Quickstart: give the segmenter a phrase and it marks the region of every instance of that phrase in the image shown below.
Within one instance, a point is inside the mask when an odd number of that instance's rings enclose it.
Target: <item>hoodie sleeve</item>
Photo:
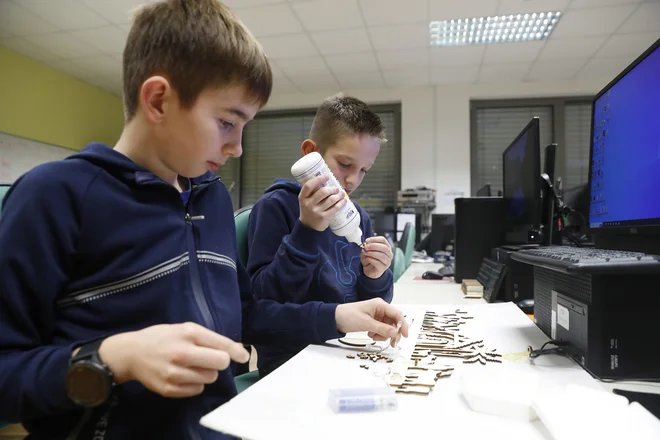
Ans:
[[[249,252],[247,270],[251,277],[255,296],[260,299],[269,299],[281,302],[301,303],[307,295],[313,278],[314,270],[318,264],[320,257],[317,244],[321,233],[305,226],[298,219],[290,220],[290,213],[281,201],[265,196],[254,207],[250,215],[248,240]]]
[[[393,275],[390,267],[385,271],[382,276],[377,279],[371,279],[364,274],[362,266],[360,266],[360,272],[357,283],[358,299],[361,301],[379,297],[389,303],[393,300]],[[374,235],[369,215],[363,209],[359,210],[363,220],[363,231],[365,239]]]
[[[337,330],[335,314],[338,305],[319,302],[308,302],[304,304],[296,304],[290,303],[282,304],[275,301],[255,298],[252,292],[250,277],[240,260],[237,266],[239,286],[241,294],[243,325],[243,342],[248,344],[265,345],[277,344],[284,340],[292,344],[320,344],[328,340],[342,337],[345,335]]]
[[[2,419],[13,422],[60,413],[76,407],[66,394],[65,377],[73,345],[57,346],[51,343],[55,322],[55,299],[67,283],[79,230],[77,198],[70,186],[63,183],[58,176],[67,171],[49,164],[22,177],[11,189],[6,199],[0,220],[0,348],[0,415]]]

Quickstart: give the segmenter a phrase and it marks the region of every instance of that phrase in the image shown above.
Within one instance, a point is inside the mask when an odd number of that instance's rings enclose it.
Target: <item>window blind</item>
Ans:
[[[393,208],[396,204],[396,194],[400,187],[400,163],[398,147],[400,143],[399,135],[397,128],[396,113],[392,112],[377,113],[385,128],[385,133],[387,141],[381,148],[378,156],[374,165],[365,176],[359,188],[351,195],[351,199],[355,201],[370,214],[383,211],[388,208]]]
[[[243,155],[241,159],[240,194],[240,206],[252,205],[262,196],[265,189],[278,177],[291,178],[290,169],[294,162],[301,157],[301,144],[309,135],[314,116],[313,112],[301,112],[300,114],[274,115],[267,115],[259,117],[246,126],[243,141]],[[397,119],[400,113],[393,111],[377,112],[385,127],[388,141],[381,149],[376,162],[364,179],[358,190],[350,196],[370,213],[384,210],[395,205],[396,193],[400,187],[400,136]]]
[[[218,170],[217,175],[221,177],[221,181],[228,189],[232,199],[233,209],[237,210],[239,206],[240,170],[240,158],[229,158],[225,164]]]
[[[313,115],[295,115],[293,116],[268,116],[256,119],[246,126],[243,139],[242,174],[240,191],[242,206],[253,205],[263,194],[265,189],[271,185],[275,178],[291,178],[290,170],[293,163],[301,157],[301,144],[308,136],[313,119]]]
[[[547,145],[553,142],[553,106],[534,106],[525,107],[480,108],[476,110],[476,128],[477,144],[476,159],[477,181],[477,187],[472,189],[475,193],[480,188],[487,184],[491,184],[491,190],[494,196],[503,189],[503,173],[502,154],[533,117],[539,117],[540,121],[541,169],[542,171],[544,157],[543,150]]]
[[[568,189],[587,184],[588,180],[588,176],[590,152],[590,143],[591,117],[592,107],[591,102],[573,102],[566,104],[565,109],[566,120],[565,125],[565,176],[562,176],[563,180],[563,188]]]

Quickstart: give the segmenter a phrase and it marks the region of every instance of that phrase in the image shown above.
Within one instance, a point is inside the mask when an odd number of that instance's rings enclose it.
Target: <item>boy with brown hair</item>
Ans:
[[[247,362],[248,354],[238,341],[268,344],[283,337],[303,344],[323,342],[349,331],[371,331],[383,339],[397,337],[396,322],[403,321],[402,335],[408,335],[401,313],[380,300],[348,305],[309,303],[302,306],[254,299],[248,275],[238,258],[230,195],[214,173],[230,157],[241,156],[241,130],[270,97],[272,79],[269,64],[259,44],[227,8],[215,0],[171,0],[145,5],[136,15],[124,52],[124,95],[126,124],[115,149],[95,143],[65,160],[41,165],[20,178],[6,197],[0,227],[0,419],[24,423],[33,439],[198,439],[224,438],[199,426],[199,418],[237,394],[233,381],[233,362]]]
[[[389,268],[394,254],[386,238],[374,236],[369,216],[359,205],[355,204],[361,216],[362,241],[366,243],[363,249],[334,234],[328,227],[330,220],[346,203],[346,196],[356,190],[376,160],[382,144],[386,141],[381,120],[366,104],[358,99],[339,94],[324,100],[317,110],[308,138],[300,145],[303,155],[318,151],[345,191],[324,185],[326,178],[319,176],[301,185],[289,179],[276,179],[251,211],[248,240],[249,252],[247,268],[252,278],[254,294],[258,298],[303,304],[313,301],[332,303],[346,303],[375,298],[391,302],[393,294],[393,277]],[[305,347],[299,341],[282,339],[273,345],[257,345],[260,375],[267,375]]]

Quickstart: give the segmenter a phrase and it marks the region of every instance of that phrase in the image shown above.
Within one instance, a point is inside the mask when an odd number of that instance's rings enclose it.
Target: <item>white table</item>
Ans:
[[[440,380],[430,396],[399,395],[399,409],[395,412],[385,412],[350,414],[334,414],[327,403],[329,389],[361,386],[382,385],[383,364],[379,363],[367,371],[358,366],[365,361],[345,358],[348,353],[362,350],[343,346],[334,340],[323,346],[310,346],[270,375],[202,419],[204,426],[250,440],[306,439],[415,439],[455,438],[466,439],[501,438],[535,440],[547,440],[551,438],[539,420],[532,423],[509,420],[471,411],[459,392],[461,374],[471,368],[504,368],[539,374],[547,381],[559,383],[573,383],[595,388],[604,386],[572,361],[559,355],[544,355],[531,363],[527,360],[516,362],[507,360],[501,365],[466,365],[459,362],[452,377]],[[529,344],[536,349],[549,339],[521,310],[511,303],[487,304],[482,300],[465,300],[459,285],[451,281],[414,280],[426,270],[436,270],[439,265],[413,264],[395,286],[394,303],[409,316],[421,316],[424,310],[433,310],[439,313],[453,312],[457,307],[468,311],[475,318],[463,334],[484,340],[488,347],[505,354],[524,352]],[[411,326],[411,336],[401,342],[403,359],[410,357],[419,328],[421,318]],[[636,388],[643,391],[658,389],[647,385]]]
[[[430,270],[435,271],[442,267],[442,264],[426,263],[413,263],[406,271],[394,286],[394,293],[393,304],[398,306],[401,305],[425,304],[446,305],[454,305],[485,304],[484,299],[465,299],[460,285],[451,280],[430,280],[420,279],[423,273]]]
[[[310,346],[270,375],[205,417],[202,424],[214,429],[251,440],[303,439],[400,438],[502,438],[544,440],[549,438],[542,424],[513,421],[477,413],[470,410],[458,391],[461,371],[472,368],[519,368],[526,371],[543,372],[544,378],[559,382],[567,381],[597,388],[598,383],[573,362],[560,356],[543,356],[532,365],[527,362],[480,365],[462,364],[460,360],[450,359],[447,363],[457,363],[454,375],[439,382],[430,396],[399,395],[399,408],[395,413],[386,412],[351,414],[334,414],[327,404],[329,390],[336,387],[383,385],[382,378],[376,376],[387,364],[376,364],[369,370],[360,369],[360,359],[347,359],[346,355],[359,350],[333,343],[323,346]],[[548,339],[515,305],[508,303],[500,304],[461,305],[460,309],[467,310],[475,318],[460,331],[469,336],[483,338],[488,347],[492,347],[505,354],[524,352],[528,345],[539,346]],[[455,305],[400,306],[408,316],[422,316],[424,310],[434,310],[439,313],[455,312]],[[417,317],[410,336],[401,343],[402,349],[400,356],[407,359],[412,351],[421,320]]]

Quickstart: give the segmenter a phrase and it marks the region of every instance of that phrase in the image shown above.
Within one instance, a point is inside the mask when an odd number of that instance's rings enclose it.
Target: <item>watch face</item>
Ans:
[[[103,404],[107,399],[111,391],[111,381],[107,373],[101,368],[95,364],[83,361],[73,364],[69,369],[67,373],[67,391],[69,396],[76,404],[86,406],[97,406]]]

